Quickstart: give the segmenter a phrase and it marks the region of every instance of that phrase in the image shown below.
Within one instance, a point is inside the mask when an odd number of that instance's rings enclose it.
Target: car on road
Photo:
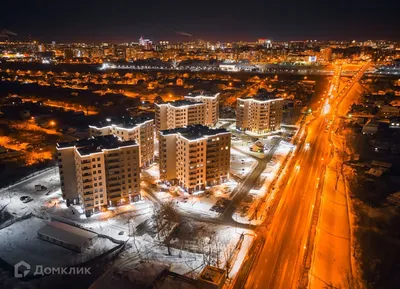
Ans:
[[[29,196],[21,196],[20,199],[20,201],[23,201],[29,198]]]

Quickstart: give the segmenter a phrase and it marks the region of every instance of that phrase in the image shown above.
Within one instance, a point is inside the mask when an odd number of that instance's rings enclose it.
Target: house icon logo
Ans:
[[[21,261],[14,265],[14,277],[19,278],[25,277],[30,271],[31,267],[28,263],[24,261]],[[21,267],[21,271],[20,269]]]

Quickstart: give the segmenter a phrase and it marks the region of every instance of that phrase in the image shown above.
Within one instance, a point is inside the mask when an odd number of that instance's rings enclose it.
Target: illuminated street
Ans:
[[[288,170],[289,176],[280,181],[278,192],[281,197],[272,218],[272,222],[266,225],[258,231],[266,238],[263,249],[249,278],[246,288],[294,288],[302,283],[302,270],[306,263],[306,252],[310,250],[309,235],[317,194],[321,194],[321,186],[324,182],[326,166],[329,161],[331,150],[329,138],[332,128],[327,129],[329,116],[332,111],[323,109],[323,113],[314,113],[315,119],[311,120],[308,126],[308,133],[305,139],[300,144]],[[330,92],[336,91],[334,86],[338,84],[334,75],[330,88]],[[311,107],[317,109],[317,99],[314,99]],[[333,98],[330,103],[334,102],[333,109],[338,98]],[[342,105],[349,105],[351,100]],[[321,266],[325,271],[328,266]],[[337,73],[340,73],[340,69],[336,69]],[[347,91],[341,95],[347,95]]]

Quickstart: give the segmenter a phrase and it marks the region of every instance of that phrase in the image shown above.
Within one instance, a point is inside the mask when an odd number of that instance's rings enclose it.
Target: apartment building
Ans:
[[[179,185],[185,190],[190,193],[201,190],[210,185],[220,184],[228,179],[230,168],[230,155],[231,133],[223,129],[212,129],[206,126],[200,125],[193,125],[186,127],[160,131],[160,179],[166,182]]]
[[[280,129],[282,114],[283,98],[276,98],[265,96],[255,96],[257,97],[237,98],[236,123],[236,129],[243,131],[250,131],[257,134],[261,134]]]
[[[187,100],[180,100],[176,101],[163,103],[155,103],[155,121],[156,131],[172,129],[191,125],[200,124],[205,125],[206,117],[206,104],[202,102],[194,102]]]
[[[121,205],[140,200],[140,175],[139,146],[134,140],[124,141],[114,135],[106,135],[70,142],[58,143],[57,147],[61,187],[64,199],[66,199],[67,205],[80,203],[87,217],[96,212],[100,211],[102,207]]]
[[[218,93],[214,95],[203,94],[195,95],[190,94],[186,96],[185,95],[185,99],[190,101],[192,102],[196,102],[205,103],[206,105],[205,121],[205,125],[210,126],[214,126],[217,124],[219,117],[219,93]]]
[[[96,136],[115,135],[126,141],[131,140],[135,140],[139,144],[140,154],[140,161],[141,167],[146,167],[154,162],[154,121],[152,118],[144,117],[138,117],[134,118],[130,116],[109,118],[94,125],[89,125],[90,136]]]

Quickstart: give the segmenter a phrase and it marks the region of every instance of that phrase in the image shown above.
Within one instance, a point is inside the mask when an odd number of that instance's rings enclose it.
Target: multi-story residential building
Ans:
[[[177,128],[191,125],[200,124],[204,125],[206,118],[206,104],[202,102],[194,102],[186,100],[180,100],[176,101],[163,103],[155,103],[155,124],[157,132],[164,130]]]
[[[214,95],[201,94],[197,95],[193,95],[189,94],[190,95],[185,96],[185,99],[193,102],[201,102],[206,104],[205,125],[210,126],[214,126],[217,124],[219,117],[219,93],[218,93]]]
[[[229,176],[230,166],[230,155],[231,133],[223,129],[212,129],[206,126],[200,125],[193,125],[186,127],[160,131],[160,179],[173,184],[177,184],[190,193],[203,189],[207,186],[221,183],[227,180]]]
[[[152,118],[144,117],[138,117],[134,118],[130,116],[108,118],[104,121],[98,123],[98,124],[89,126],[90,136],[96,136],[115,135],[126,141],[131,140],[135,140],[139,144],[140,152],[140,163],[142,167],[146,167],[154,161],[154,121]]]
[[[261,134],[280,129],[282,114],[283,98],[275,98],[264,96],[257,96],[250,98],[237,98],[236,123],[236,129],[243,131],[250,131],[257,134]]]
[[[61,186],[64,199],[66,199],[68,205],[75,203],[81,203],[87,217],[96,212],[100,211],[102,207],[120,205],[140,200],[140,180],[139,145],[134,141],[124,141],[114,135],[106,135],[72,142],[58,143],[57,146]]]

